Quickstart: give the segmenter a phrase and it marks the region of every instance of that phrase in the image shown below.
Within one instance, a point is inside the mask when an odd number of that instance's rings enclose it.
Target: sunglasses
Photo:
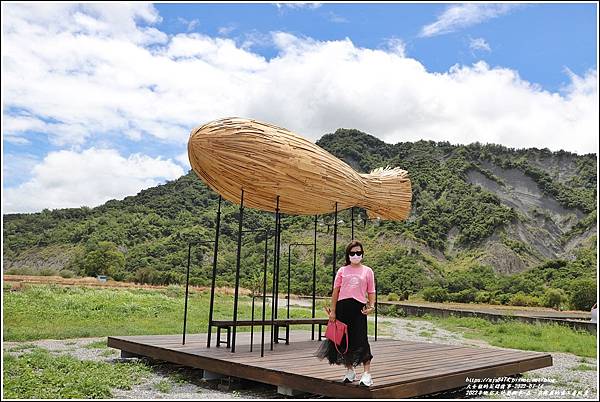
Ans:
[[[349,254],[349,256],[353,256],[357,255],[358,256],[362,256],[363,254],[363,252],[361,251],[350,251]]]

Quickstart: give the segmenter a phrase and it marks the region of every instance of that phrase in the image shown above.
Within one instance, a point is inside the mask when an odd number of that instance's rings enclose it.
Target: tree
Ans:
[[[102,241],[96,244],[92,244],[88,246],[82,262],[82,267],[85,274],[89,276],[106,275],[112,277],[119,276],[123,270],[125,263],[125,256],[117,247],[113,242]]]

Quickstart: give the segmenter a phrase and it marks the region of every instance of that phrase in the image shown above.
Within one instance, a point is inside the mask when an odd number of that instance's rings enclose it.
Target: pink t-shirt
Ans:
[[[363,303],[368,301],[365,293],[375,293],[374,274],[371,268],[362,264],[356,268],[351,265],[343,266],[338,270],[334,282],[334,287],[340,287],[340,290],[338,300],[353,298]]]

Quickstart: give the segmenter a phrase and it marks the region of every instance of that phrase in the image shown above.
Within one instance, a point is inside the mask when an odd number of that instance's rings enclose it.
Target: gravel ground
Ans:
[[[521,380],[530,384],[533,379],[545,379],[549,381],[538,389],[529,389],[529,394],[515,395],[502,394],[502,399],[589,399],[596,399],[598,375],[596,358],[585,358],[585,364],[580,357],[572,354],[552,352],[553,366],[523,373]],[[385,317],[382,321],[392,322],[393,338],[398,339],[475,347],[498,348],[482,340],[467,339],[459,334],[453,333],[437,327],[428,321],[424,321]],[[581,363],[594,368],[591,370],[575,370]],[[547,394],[538,395],[538,391],[547,392]],[[483,399],[487,396],[476,396]]]
[[[123,399],[229,399],[233,398],[252,399],[265,399],[288,398],[278,394],[273,386],[240,380],[228,385],[222,380],[208,381],[201,379],[201,370],[188,368],[172,364],[144,359],[153,368],[152,373],[142,384],[134,386],[132,390],[114,390],[114,398]],[[553,382],[545,384],[539,389],[524,390],[530,394],[493,396],[479,395],[475,398],[521,399],[597,399],[597,359],[580,357],[565,353],[551,353],[553,360],[553,366],[524,373],[519,381],[527,381],[544,378]],[[122,361],[119,351],[101,346],[91,348],[87,345],[101,341],[106,345],[106,337],[61,340],[44,340],[29,342],[3,342],[4,352],[17,356],[27,351],[27,345],[34,345],[46,349],[55,354],[67,353],[79,359],[112,362]],[[479,347],[495,348],[484,341],[467,339],[458,334],[444,330],[427,321],[386,317],[380,317],[381,322],[389,321],[393,339],[407,340]],[[456,391],[436,395],[441,398],[469,398],[464,388],[460,391]],[[582,364],[589,366],[592,370],[575,370]],[[295,398],[320,398],[313,395],[303,395]]]

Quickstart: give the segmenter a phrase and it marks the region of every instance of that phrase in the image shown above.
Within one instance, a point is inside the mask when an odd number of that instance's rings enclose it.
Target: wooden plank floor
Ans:
[[[235,354],[224,346],[214,347],[215,337],[213,333],[213,346],[206,349],[206,334],[186,335],[186,344],[182,345],[182,335],[122,336],[108,336],[108,346],[130,353],[232,376],[336,398],[405,398],[429,394],[464,386],[466,377],[495,377],[512,375],[552,365],[552,356],[546,353],[489,348],[481,348],[396,340],[379,337],[377,342],[369,340],[374,357],[371,368],[374,384],[371,388],[359,387],[357,382],[347,385],[340,381],[345,372],[344,366],[330,366],[326,360],[321,361],[312,355],[319,346],[319,341],[311,341],[311,333],[307,331],[291,331],[289,346],[284,343],[274,344],[274,350],[270,351],[270,333],[265,333],[265,356],[260,358],[260,332],[254,334],[253,352],[250,352],[250,333],[238,331]]]

